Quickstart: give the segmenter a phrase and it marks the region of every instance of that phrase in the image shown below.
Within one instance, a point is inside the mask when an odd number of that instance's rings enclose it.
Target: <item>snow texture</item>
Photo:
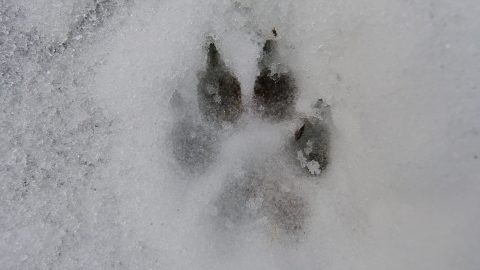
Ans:
[[[324,1],[182,0],[168,1],[146,0],[0,0],[0,269],[408,269],[480,269],[480,261],[480,71],[480,3],[475,0],[346,0]],[[298,92],[295,108],[299,115],[312,116],[314,103],[321,97],[331,107],[331,154],[328,168],[320,173],[318,163],[302,164],[319,176],[310,176],[301,170],[296,153],[287,144],[301,123],[297,121],[274,121],[259,118],[251,109],[254,86],[259,70],[257,63],[266,39],[271,39],[273,27],[278,35],[279,57],[294,76]],[[200,72],[205,69],[207,39],[214,40],[225,63],[241,84],[242,102],[247,107],[237,123],[214,130],[195,127],[201,123],[196,91]],[[190,139],[175,141],[179,118],[189,114]],[[183,99],[189,112],[184,114],[171,108],[171,98],[176,91]],[[186,145],[198,143],[207,145],[189,152]],[[186,153],[202,156],[200,164]]]

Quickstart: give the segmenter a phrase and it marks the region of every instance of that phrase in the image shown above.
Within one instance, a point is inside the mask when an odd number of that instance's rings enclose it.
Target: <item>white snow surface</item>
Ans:
[[[449,1],[445,0],[304,0],[241,0],[107,1],[115,4],[115,11],[101,26],[89,28],[63,51],[53,54],[47,49],[68,39],[68,33],[96,2],[87,0],[1,0],[0,8],[0,269],[389,269],[480,269],[480,60],[480,3],[476,0]],[[282,58],[294,74],[299,90],[296,111],[306,113],[319,97],[331,105],[333,122],[331,162],[326,172],[317,178],[296,179],[311,208],[303,236],[292,240],[265,225],[219,232],[213,225],[217,212],[211,205],[231,176],[241,172],[243,165],[253,160],[277,160],[292,126],[259,120],[247,113],[242,117],[243,127],[231,127],[218,142],[221,149],[216,161],[203,174],[186,173],[172,158],[168,137],[175,118],[168,106],[173,90],[178,90],[195,109],[197,73],[205,67],[205,43],[208,36],[214,39],[225,61],[241,82],[244,102],[251,100],[262,43],[271,36],[271,28],[277,29]],[[282,170],[289,164],[279,163],[270,167],[272,175],[292,176]],[[249,208],[256,209],[263,201],[248,201]]]

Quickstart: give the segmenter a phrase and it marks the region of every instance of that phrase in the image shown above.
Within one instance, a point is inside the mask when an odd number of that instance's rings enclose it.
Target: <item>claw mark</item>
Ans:
[[[295,132],[295,140],[298,141],[300,139],[303,134],[305,128],[305,124],[303,124],[302,127]]]
[[[295,147],[296,155],[301,167],[306,169],[313,175],[319,175],[324,170],[325,170],[329,162],[330,132],[330,127],[329,127],[331,120],[330,107],[324,103],[322,99],[319,99],[314,107],[315,111],[313,116],[303,120],[303,125],[295,133],[294,137],[295,139],[293,143]]]
[[[200,111],[202,115],[207,121],[216,123],[227,122],[235,122],[240,117],[242,110],[242,106],[240,84],[236,77],[235,77],[225,65],[214,43],[210,43],[208,48],[207,67],[206,72],[202,72],[198,88],[198,95]]]
[[[259,62],[260,74],[255,81],[254,90],[254,101],[257,111],[264,117],[272,119],[282,120],[293,114],[293,107],[296,95],[296,89],[294,80],[287,68],[278,63],[278,54],[276,41],[272,40],[267,40],[263,48],[263,53]]]

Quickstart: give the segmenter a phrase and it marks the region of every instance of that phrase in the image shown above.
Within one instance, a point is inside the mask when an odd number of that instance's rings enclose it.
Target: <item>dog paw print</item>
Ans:
[[[321,99],[314,101],[311,115],[306,116],[295,112],[294,108],[298,90],[293,76],[288,67],[282,64],[275,39],[269,39],[264,43],[261,56],[258,61],[259,73],[255,81],[252,102],[247,103],[242,100],[241,86],[238,79],[222,59],[221,55],[214,42],[209,42],[206,47],[207,62],[205,70],[199,72],[197,89],[198,113],[192,111],[178,92],[174,92],[170,101],[170,105],[176,120],[171,133],[172,153],[178,163],[185,171],[195,174],[201,174],[218,161],[218,154],[221,150],[220,139],[242,130],[241,117],[246,113],[270,123],[295,122],[299,126],[285,143],[287,147],[279,149],[290,163],[305,175],[320,177],[327,168],[329,163],[331,118],[329,106]],[[256,161],[244,163],[242,173],[232,174],[213,203],[218,220],[227,228],[236,227],[249,223],[260,223],[270,225],[288,234],[301,232],[305,226],[305,220],[309,212],[308,202],[300,192],[291,186],[292,179],[285,178],[280,169],[273,174],[266,169],[270,161]]]

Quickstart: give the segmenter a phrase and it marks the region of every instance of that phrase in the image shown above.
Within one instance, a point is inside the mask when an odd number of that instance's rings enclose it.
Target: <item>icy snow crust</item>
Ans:
[[[476,1],[396,1],[369,0],[353,1],[118,1],[2,0],[0,6],[0,268],[4,269],[480,269],[480,210],[480,107],[480,4]],[[326,172],[319,177],[300,177],[289,160],[281,158],[294,124],[257,119],[251,112],[244,113],[238,126],[227,127],[216,143],[220,149],[211,165],[202,174],[185,170],[173,159],[169,137],[177,117],[168,106],[174,90],[181,92],[191,110],[198,108],[196,97],[197,75],[205,66],[205,40],[213,36],[227,66],[235,73],[242,87],[242,100],[250,102],[262,45],[276,27],[283,60],[293,72],[299,91],[295,110],[308,114],[313,103],[320,97],[331,105],[333,122],[331,162]],[[290,235],[262,217],[275,219],[267,206],[270,196],[244,197],[234,186],[259,177],[276,179],[264,188],[274,194],[295,191],[300,207],[292,221],[304,219],[301,229]]]

